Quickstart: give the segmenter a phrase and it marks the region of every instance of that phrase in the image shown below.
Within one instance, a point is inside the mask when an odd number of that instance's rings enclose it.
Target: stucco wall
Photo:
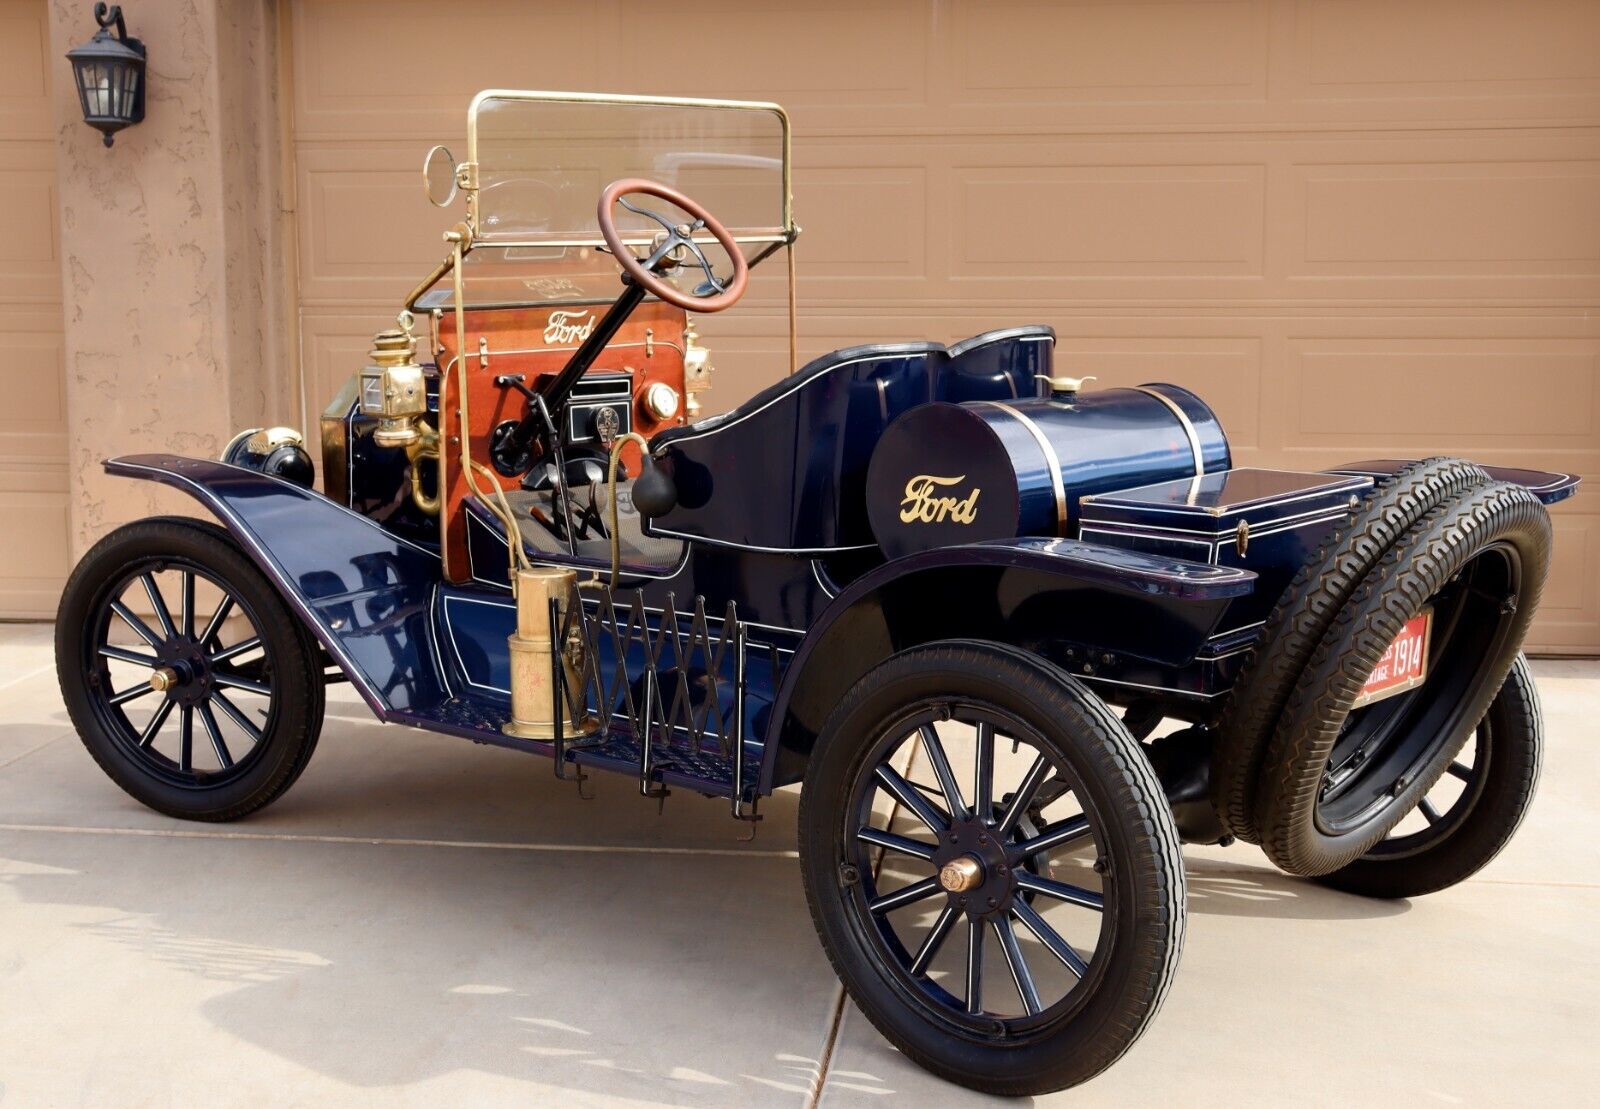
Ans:
[[[184,499],[158,487],[106,477],[99,462],[115,454],[156,450],[214,456],[236,428],[288,418],[291,398],[281,289],[280,152],[275,104],[277,20],[274,4],[255,0],[168,0],[127,6],[129,33],[145,41],[150,53],[146,120],[118,135],[110,150],[84,122],[69,80],[56,85],[67,406],[70,414],[68,477],[76,491],[70,521],[74,551],[81,551],[112,525],[152,511],[187,511]],[[52,51],[59,56],[93,32],[88,6],[79,0],[50,0]]]

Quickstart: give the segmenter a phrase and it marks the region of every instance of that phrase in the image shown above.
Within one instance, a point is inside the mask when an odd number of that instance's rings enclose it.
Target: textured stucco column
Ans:
[[[55,73],[64,308],[72,541],[78,553],[115,524],[156,511],[193,511],[194,503],[170,490],[104,475],[100,462],[116,454],[158,451],[214,456],[236,428],[284,420],[292,411],[282,268],[279,117],[276,102],[277,15],[272,0],[124,0],[129,34],[144,40],[148,53],[146,120],[120,133],[109,150],[83,121],[66,60]],[[96,29],[88,0],[51,0],[51,40],[57,59]]]

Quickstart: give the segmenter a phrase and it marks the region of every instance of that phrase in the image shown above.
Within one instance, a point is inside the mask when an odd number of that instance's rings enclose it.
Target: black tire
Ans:
[[[1176,972],[1185,923],[1185,885],[1179,842],[1162,790],[1143,753],[1108,707],[1065,672],[1025,652],[989,642],[951,641],[906,650],[877,666],[850,690],[825,723],[807,770],[800,806],[800,857],[808,902],[825,950],[851,997],[882,1034],[918,1064],[949,1081],[994,1094],[1021,1096],[1057,1090],[1086,1081],[1122,1057],[1156,1015]],[[944,829],[926,821],[912,831],[935,834],[932,843],[903,842],[882,858],[936,869],[936,876],[886,894],[878,893],[887,863],[860,854],[873,816],[871,802],[902,733],[933,767],[939,793],[902,781],[886,793],[917,813],[894,789],[911,790]],[[940,910],[913,957],[887,911],[872,906],[935,882],[915,911]],[[1063,943],[1060,917],[1041,932],[1028,920],[1044,902],[1094,931],[1093,953],[1083,960],[1076,937],[1064,957],[1044,933]],[[1033,761],[1014,789],[997,797],[995,753],[1005,737],[1025,745]],[[1094,866],[1077,859],[1078,872],[1100,886],[1099,893],[1041,878],[1057,864],[1057,844],[1070,835],[1074,852],[1089,848]],[[950,890],[944,854],[974,845],[968,860],[993,852],[970,894]],[[933,951],[965,921],[967,975],[948,974],[937,983]],[[968,723],[975,759],[964,765],[944,756],[937,728],[943,722]],[[1035,853],[1008,841],[1005,815],[1024,811],[1042,826]],[[1005,966],[985,978],[985,937],[998,939]],[[1067,985],[1059,998],[1036,985],[1040,963]],[[952,765],[973,766],[967,804],[960,782],[947,776]],[[1038,939],[1032,966],[1018,937]],[[1047,859],[1018,879],[1022,860]],[[1053,817],[1056,805],[1077,809],[1077,817]],[[990,786],[981,785],[987,749]],[[962,1000],[942,987],[961,983]],[[931,747],[923,727],[936,730]]]
[[[136,800],[166,815],[205,822],[239,819],[276,799],[299,777],[314,751],[323,718],[324,684],[318,648],[299,618],[220,527],[180,516],[138,520],[108,534],[82,558],[67,582],[58,611],[55,642],[57,673],[63,700],[86,748],[107,775]],[[128,590],[142,588],[156,617],[147,622],[122,601]],[[229,616],[240,616],[249,626],[241,641],[222,643]],[[217,597],[204,626],[200,625],[201,585]],[[180,597],[177,619],[162,587],[176,580]],[[130,646],[112,643],[111,629],[125,627],[135,635]],[[150,678],[160,668],[171,685],[165,692],[150,691]],[[150,719],[137,726],[128,713],[151,705]]]
[[[1234,686],[1219,727],[1212,772],[1212,801],[1225,831],[1254,844],[1261,839],[1255,823],[1256,789],[1264,756],[1274,730],[1305,665],[1352,593],[1397,539],[1434,507],[1489,480],[1483,470],[1473,463],[1447,458],[1433,458],[1409,464],[1378,485],[1367,497],[1349,522],[1331,534],[1281,594]]]
[[[1264,851],[1285,871],[1307,877],[1331,873],[1371,850],[1438,780],[1484,714],[1512,668],[1543,589],[1549,558],[1551,525],[1539,498],[1521,486],[1492,482],[1431,511],[1382,558],[1332,624],[1296,684],[1265,757],[1258,792],[1257,822]],[[1426,681],[1419,687],[1354,711],[1353,706],[1370,674],[1406,623],[1431,605],[1435,614]]]
[[[1468,744],[1447,769],[1439,787],[1424,801],[1423,828],[1406,834],[1391,834],[1359,859],[1316,880],[1327,886],[1370,897],[1391,899],[1417,897],[1451,887],[1478,872],[1498,855],[1516,833],[1533,801],[1542,765],[1543,729],[1538,696],[1525,658],[1519,656],[1501,689]],[[1455,787],[1453,799],[1432,801],[1441,789]]]

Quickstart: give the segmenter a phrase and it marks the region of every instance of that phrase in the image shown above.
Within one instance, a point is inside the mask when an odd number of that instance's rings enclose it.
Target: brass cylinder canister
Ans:
[[[555,661],[552,653],[559,651],[561,672],[574,696],[581,688],[571,645],[555,642],[559,629],[551,627],[551,600],[555,600],[564,610],[575,590],[576,572],[570,569],[541,566],[517,570],[513,581],[516,604],[516,631],[508,637],[511,678],[512,718],[501,728],[505,734],[527,739],[548,740],[555,738],[556,713],[561,711],[564,736],[571,737],[592,733],[597,726],[593,719],[582,715],[574,718],[566,697],[561,697],[554,684]]]

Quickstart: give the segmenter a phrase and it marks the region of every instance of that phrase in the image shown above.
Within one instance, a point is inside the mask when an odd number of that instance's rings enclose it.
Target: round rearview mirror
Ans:
[[[441,208],[448,206],[455,197],[458,189],[457,165],[450,150],[442,145],[436,145],[427,154],[423,169],[425,189],[429,202]]]

